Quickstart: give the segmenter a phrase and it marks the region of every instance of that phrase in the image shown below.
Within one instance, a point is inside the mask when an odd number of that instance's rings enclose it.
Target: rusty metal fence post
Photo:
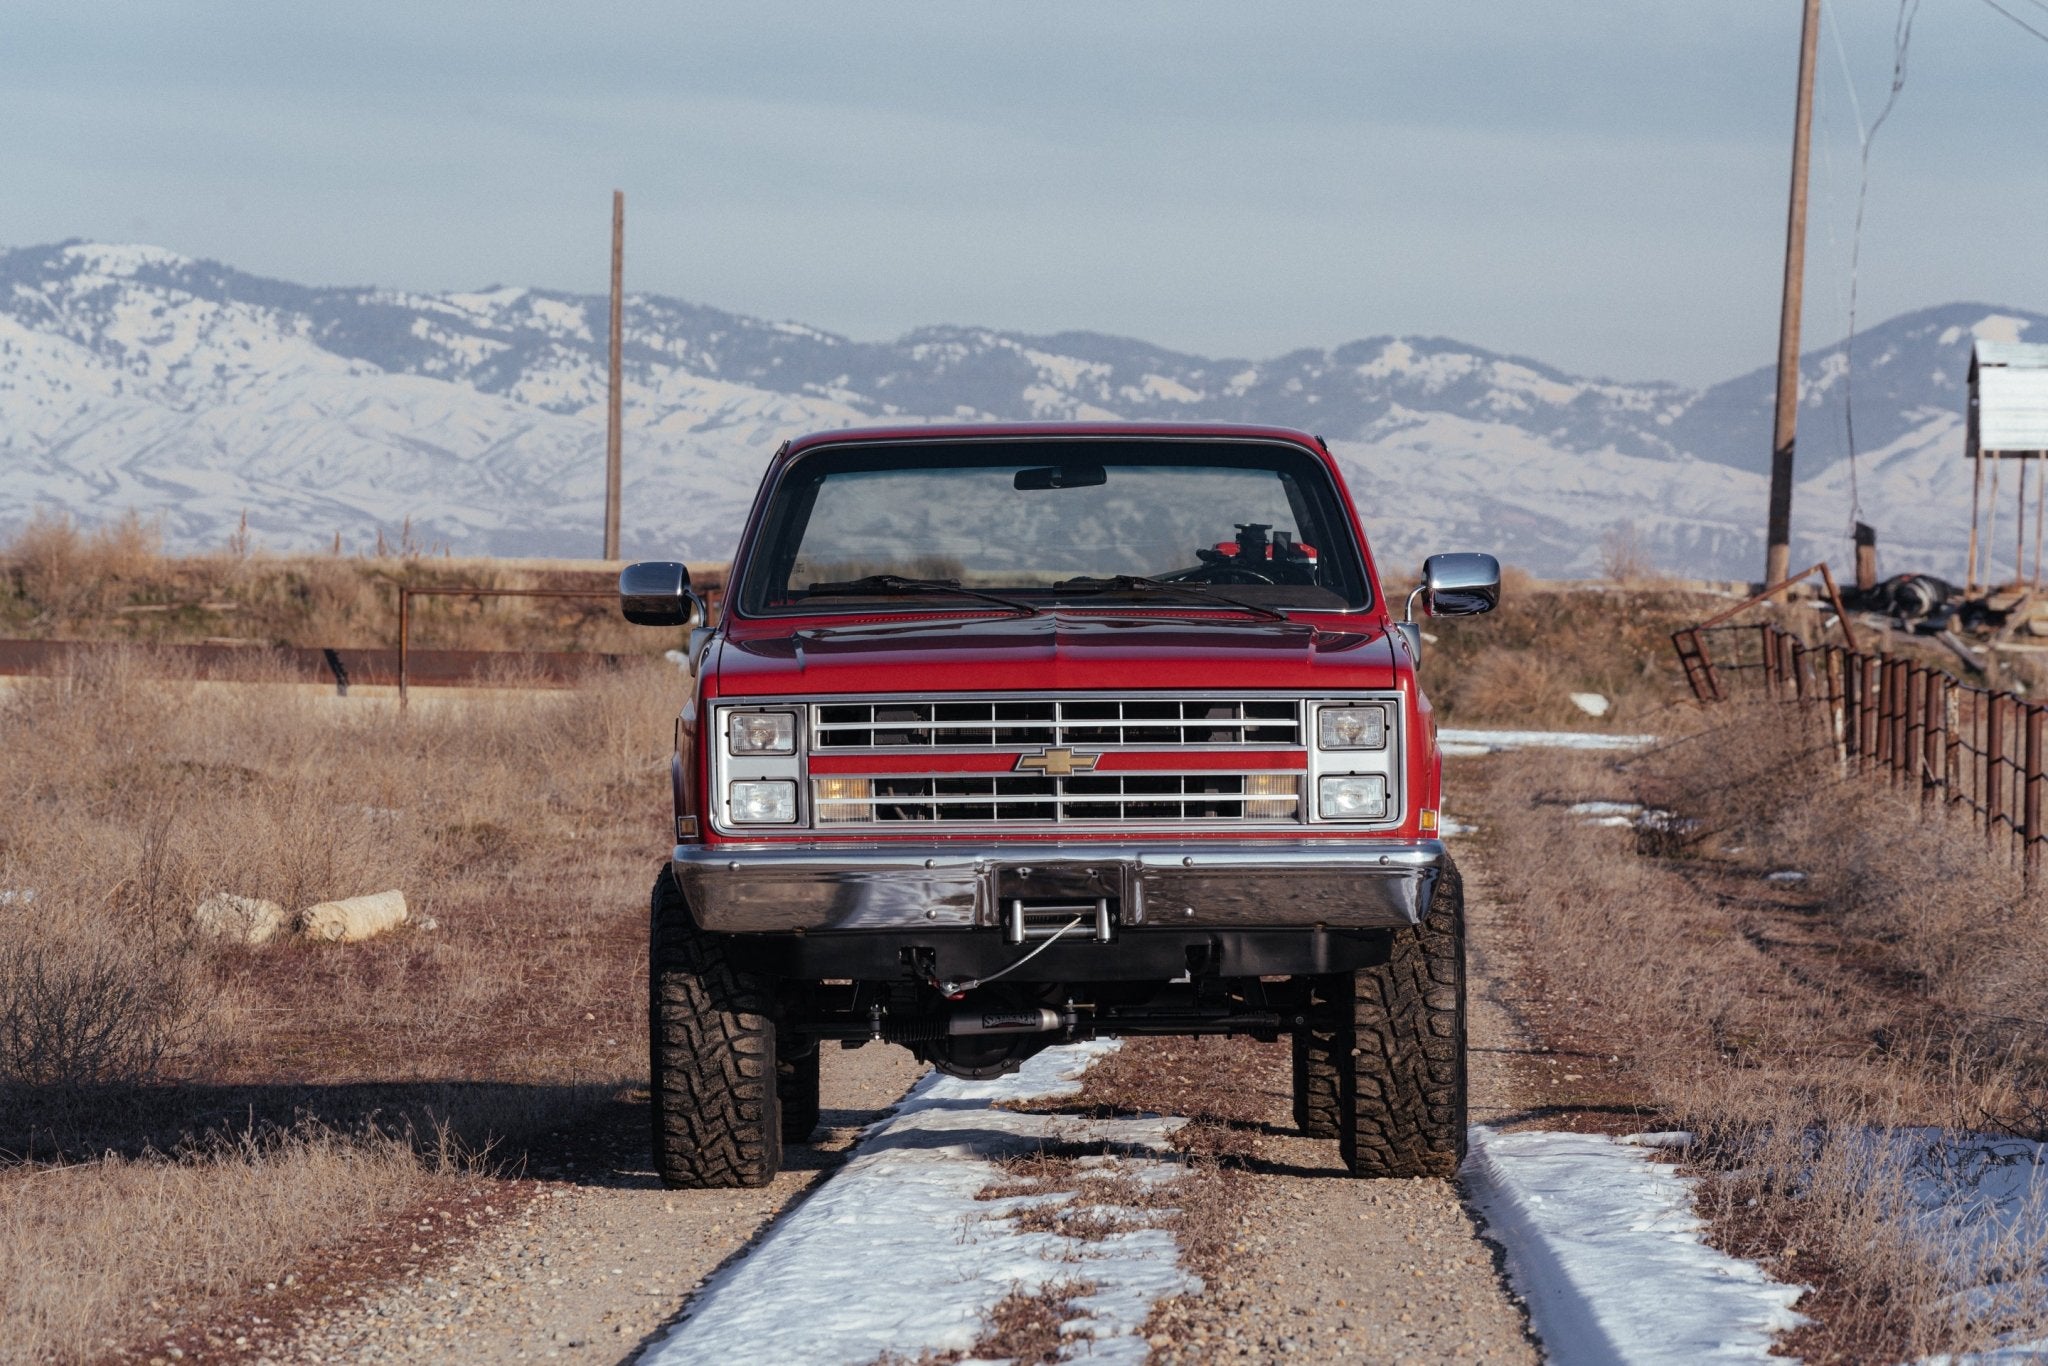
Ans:
[[[1877,768],[1889,778],[1894,772],[1894,729],[1896,690],[1894,684],[1896,660],[1880,659],[1876,663],[1878,704],[1875,717],[1874,755]]]
[[[1921,777],[1924,804],[1933,805],[1937,800],[1937,794],[1942,785],[1942,765],[1945,742],[1945,709],[1943,705],[1943,684],[1945,677],[1939,670],[1923,670]]]
[[[1903,786],[1925,788],[1921,772],[1926,730],[1926,697],[1928,689],[1928,672],[1922,665],[1909,665],[1905,700],[1906,726],[1905,744],[1901,747],[1900,782]]]
[[[2024,743],[2023,820],[2021,857],[2023,870],[2028,881],[2032,882],[2038,869],[2039,845],[2042,833],[2042,798],[2040,787],[2042,774],[2044,713],[2040,705],[2027,705],[2026,712]]]
[[[1958,684],[1944,674],[1941,688],[1942,696],[1945,749],[1942,762],[1942,779],[1946,803],[1952,805],[1962,799],[1961,759],[1961,707]]]
[[[1894,694],[1892,709],[1891,778],[1894,787],[1903,784],[1910,770],[1914,751],[1911,746],[1911,662],[1902,658],[1892,662],[1892,690]]]
[[[398,589],[398,663],[397,682],[399,706],[402,711],[406,708],[408,700],[410,602],[413,590],[409,586],[400,585]]]
[[[1829,728],[1829,739],[1835,740],[1835,758],[1841,758],[1841,738],[1845,732],[1842,725],[1846,712],[1842,710],[1848,695],[1843,688],[1842,652],[1836,644],[1821,648],[1821,684],[1827,693],[1827,724]]]
[[[1844,761],[1851,771],[1859,771],[1861,767],[1861,739],[1866,680],[1861,667],[1861,656],[1854,652],[1845,650],[1841,658],[1844,693],[1844,734],[1842,744]]]
[[[1986,729],[1987,735],[1983,760],[1985,779],[1984,825],[1987,842],[1995,846],[1998,826],[2005,817],[2002,764],[2006,746],[2005,725],[2005,709],[2001,695],[1991,693],[1986,700],[1988,704]]]

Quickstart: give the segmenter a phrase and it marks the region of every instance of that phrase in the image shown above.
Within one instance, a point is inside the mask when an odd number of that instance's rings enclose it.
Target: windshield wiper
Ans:
[[[891,574],[875,574],[848,581],[813,583],[806,590],[806,597],[891,593],[912,595],[937,593],[989,602],[1025,616],[1041,615],[1042,609],[1026,602],[963,587],[957,580],[912,578]]]
[[[1059,590],[1079,590],[1093,594],[1124,591],[1140,594],[1161,592],[1178,595],[1185,601],[1220,604],[1239,609],[1266,619],[1281,621],[1288,620],[1283,612],[1217,592],[1206,586],[1137,575],[1120,574],[1104,578],[1085,576],[1063,581],[1053,585]]]

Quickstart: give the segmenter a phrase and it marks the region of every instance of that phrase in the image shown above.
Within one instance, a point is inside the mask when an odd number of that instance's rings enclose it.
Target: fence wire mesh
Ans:
[[[2043,745],[2048,709],[2015,693],[1968,685],[1946,672],[1900,656],[1861,651],[1834,644],[1811,645],[1777,623],[1691,628],[1673,634],[1673,641],[1690,687],[1701,702],[1721,702],[1736,696],[1756,697],[1821,711],[1839,759],[1851,770],[1903,789],[1917,789],[1924,803],[1968,813],[1994,851],[2019,862],[2031,882],[2039,872],[2044,838]]]

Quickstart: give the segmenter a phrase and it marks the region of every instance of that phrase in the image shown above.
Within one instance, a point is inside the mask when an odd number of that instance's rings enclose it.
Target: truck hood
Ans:
[[[706,666],[719,694],[728,697],[851,694],[922,694],[938,692],[1198,689],[1357,690],[1393,687],[1396,656],[1383,623],[1365,623],[1339,631],[1302,622],[1131,615],[1070,614],[1053,611],[1034,617],[803,626],[786,634],[720,640]]]

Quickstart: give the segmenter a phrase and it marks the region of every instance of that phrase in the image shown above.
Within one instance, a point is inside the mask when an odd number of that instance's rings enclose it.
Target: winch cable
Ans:
[[[940,982],[935,978],[930,980],[930,984],[949,1000],[959,1000],[966,992],[996,980],[1023,966],[1082,923],[1086,917],[1077,916],[1066,925],[1046,938],[1043,942],[1009,965],[985,978],[971,979],[965,982]]]

